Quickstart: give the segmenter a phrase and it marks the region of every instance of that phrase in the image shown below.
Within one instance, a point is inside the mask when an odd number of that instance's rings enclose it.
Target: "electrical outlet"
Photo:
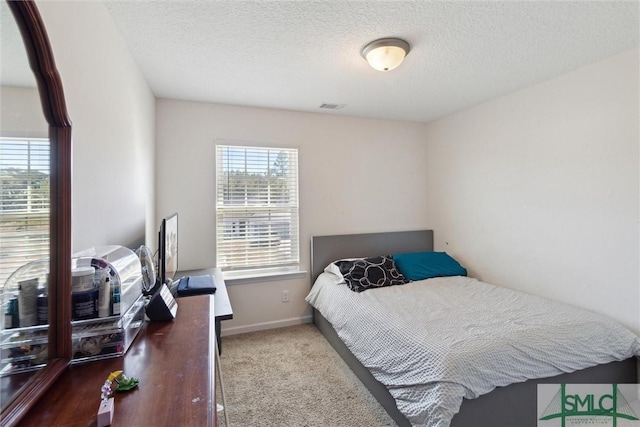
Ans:
[[[288,302],[290,301],[289,296],[289,290],[283,290],[282,293],[282,302]]]

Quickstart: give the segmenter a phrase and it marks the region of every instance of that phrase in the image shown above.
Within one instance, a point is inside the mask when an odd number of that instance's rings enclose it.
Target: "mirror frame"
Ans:
[[[37,401],[66,369],[72,356],[71,339],[71,220],[71,195],[72,145],[71,122],[68,115],[61,79],[56,67],[47,32],[34,0],[15,1],[6,0],[19,28],[29,60],[30,66],[35,76],[45,118],[49,125],[50,155],[50,256],[48,358],[47,365],[30,379],[4,409],[0,415],[2,426],[15,425],[34,406]]]

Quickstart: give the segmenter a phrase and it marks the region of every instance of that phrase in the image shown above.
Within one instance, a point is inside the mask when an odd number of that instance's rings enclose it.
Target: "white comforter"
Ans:
[[[343,284],[336,284],[335,276],[324,272],[319,277],[306,300],[328,320],[351,351],[392,394],[399,409],[414,426],[447,427],[460,407],[463,398],[475,398],[500,386],[535,378],[548,377],[597,365],[640,355],[640,342],[638,337],[618,323],[600,315],[557,302],[485,283],[466,277],[437,278],[356,293]]]

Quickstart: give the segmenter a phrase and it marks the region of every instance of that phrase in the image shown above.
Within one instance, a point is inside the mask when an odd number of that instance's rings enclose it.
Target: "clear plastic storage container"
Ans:
[[[137,335],[144,321],[144,309],[145,301],[142,295],[142,274],[140,261],[135,253],[127,248],[115,245],[92,248],[74,254],[72,260],[72,344],[73,348],[72,363],[120,356],[125,353]],[[0,335],[0,376],[38,369],[46,364],[48,357],[48,313],[47,288],[49,259],[41,259],[22,266],[9,277],[0,295],[0,300],[3,314]]]

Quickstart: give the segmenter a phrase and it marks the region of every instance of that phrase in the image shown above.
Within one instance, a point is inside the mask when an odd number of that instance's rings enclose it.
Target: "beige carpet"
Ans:
[[[316,328],[310,324],[230,336],[222,338],[222,372],[225,389],[226,407],[230,427],[259,426],[297,427],[326,426],[330,427],[395,426],[393,421],[359,381]],[[225,426],[223,413],[218,413],[219,426]],[[219,403],[222,397],[218,394]]]

